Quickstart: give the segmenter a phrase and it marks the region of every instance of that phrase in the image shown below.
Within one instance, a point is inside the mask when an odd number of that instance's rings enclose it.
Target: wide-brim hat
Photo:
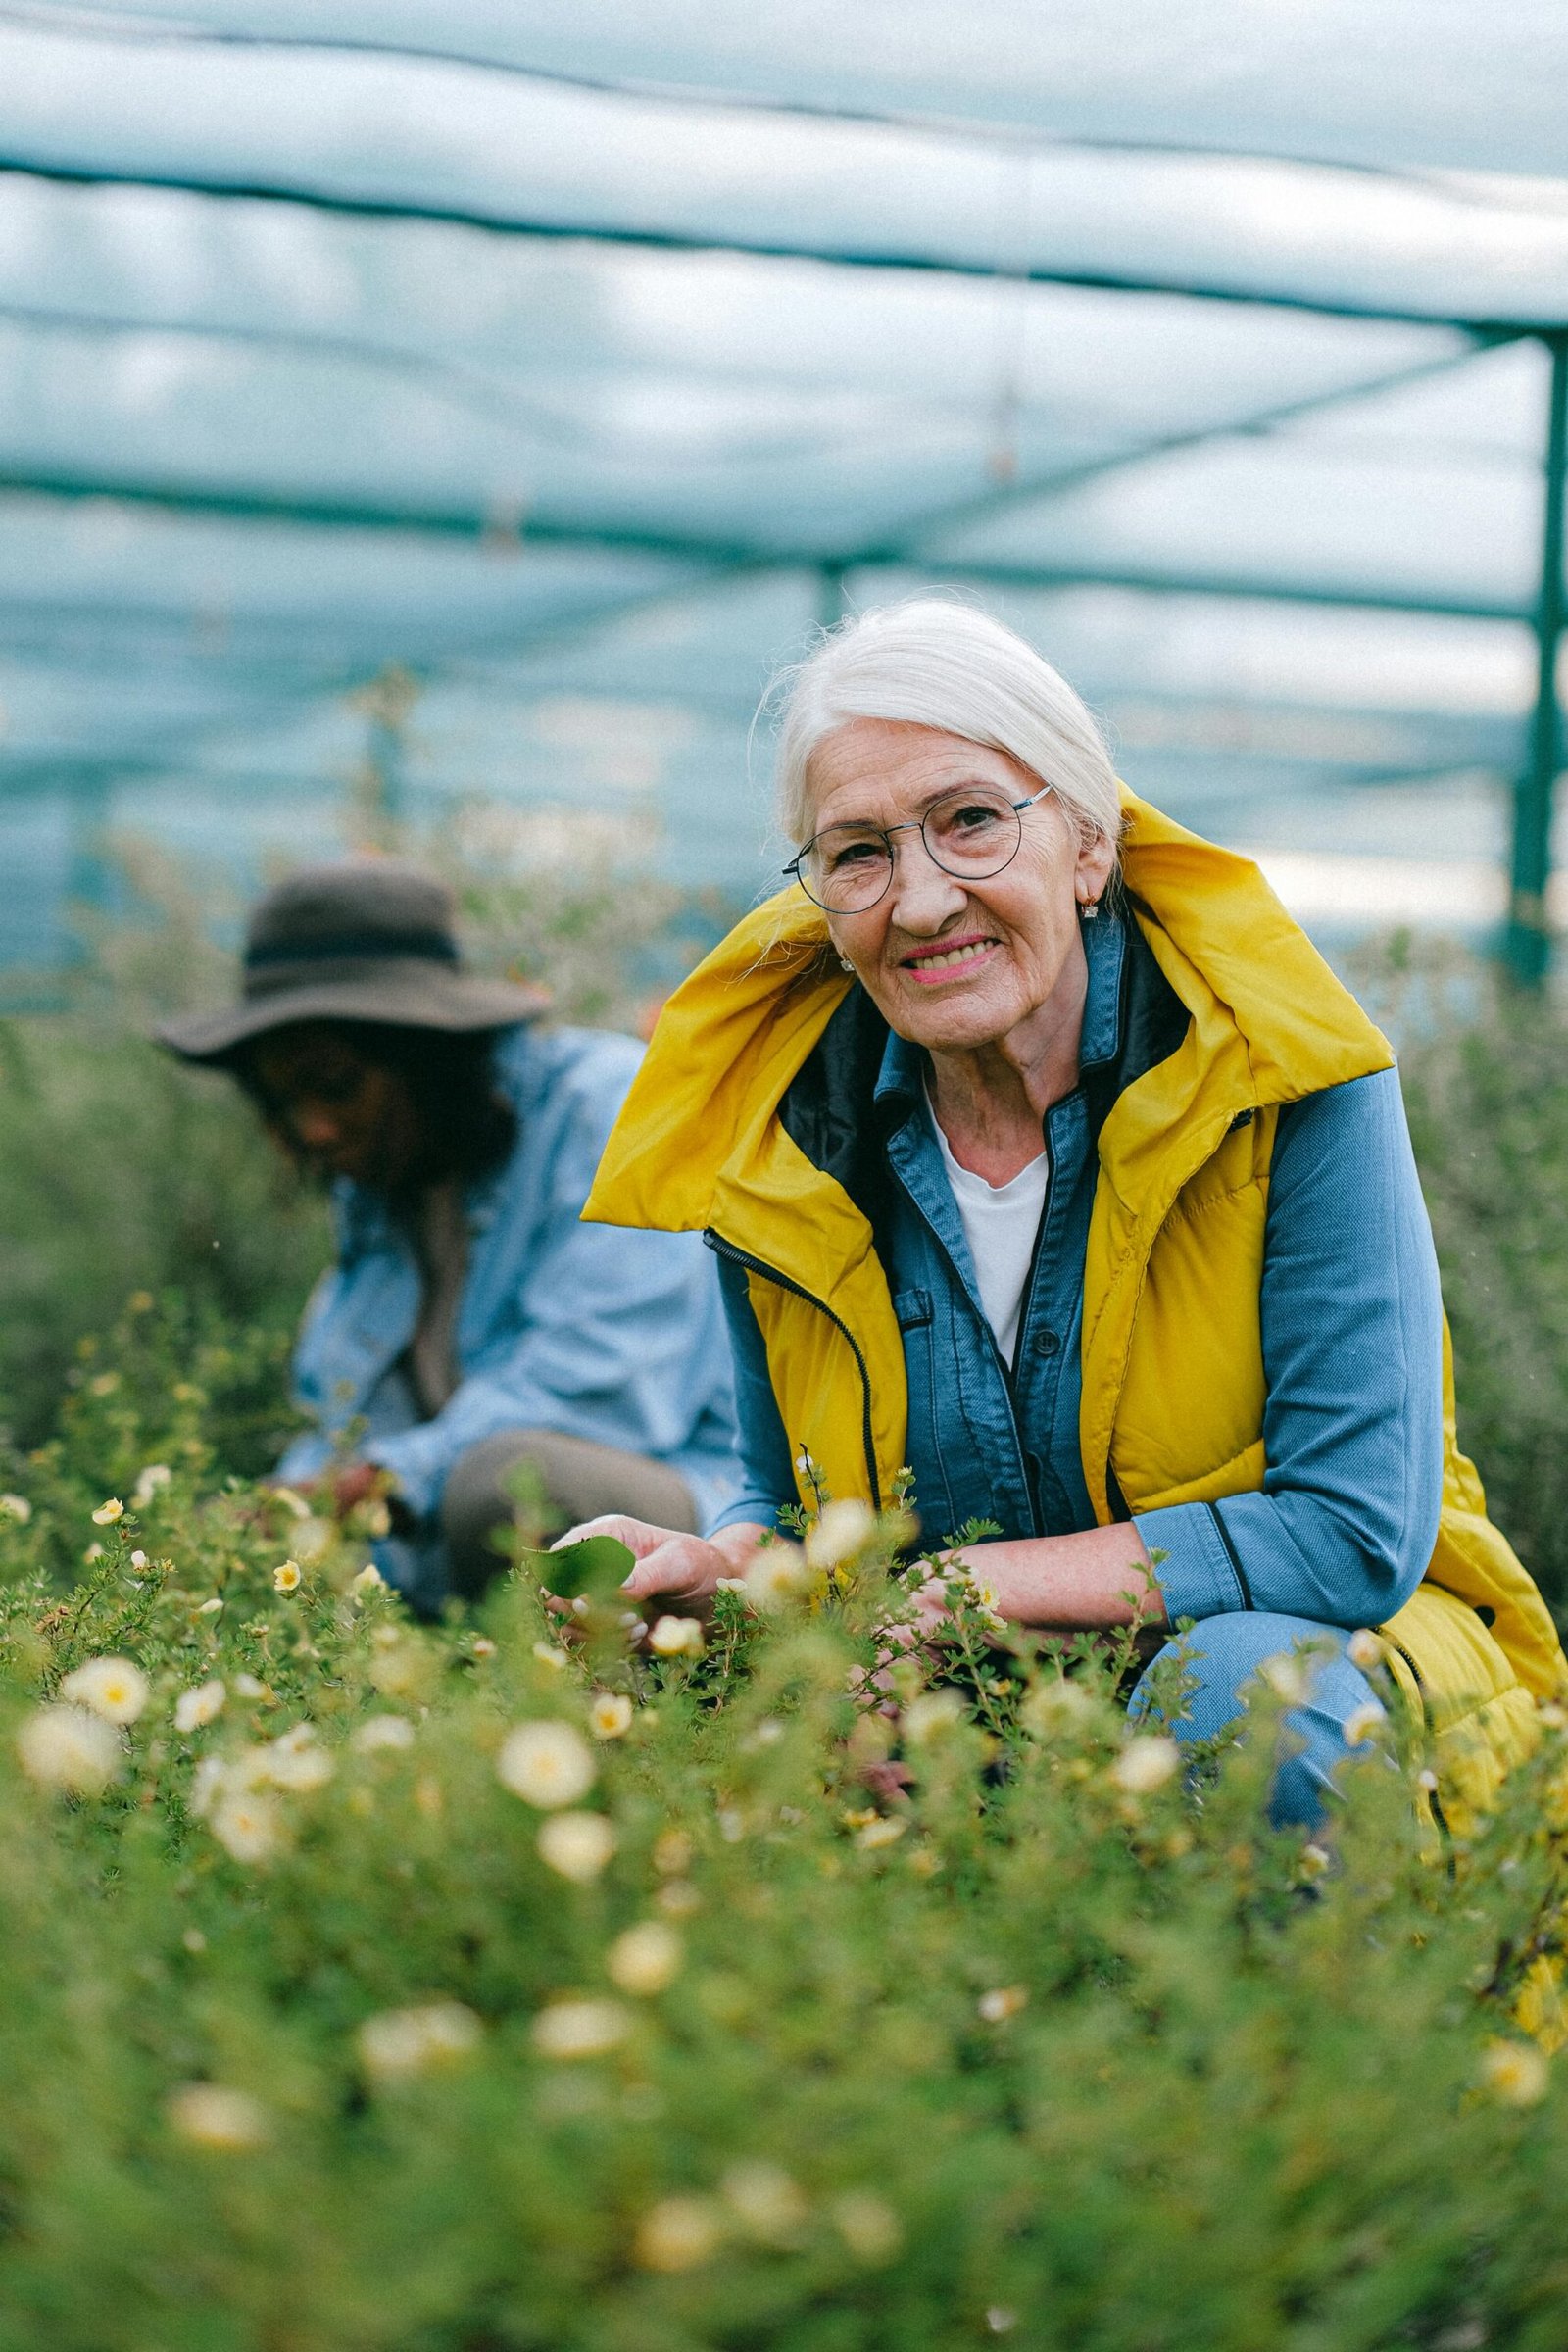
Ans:
[[[459,1034],[508,1028],[536,1016],[549,1002],[544,992],[523,984],[481,977],[464,969],[456,929],[456,900],[449,887],[415,866],[393,858],[359,858],[300,869],[264,895],[251,912],[243,954],[240,1003],[219,1011],[180,1017],[158,1028],[159,1041],[188,1061],[222,1065],[245,1044],[269,1031],[312,1020],[356,1021]]]

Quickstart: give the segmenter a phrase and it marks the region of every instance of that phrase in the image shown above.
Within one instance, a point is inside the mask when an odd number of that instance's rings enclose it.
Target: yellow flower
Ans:
[[[121,1743],[112,1725],[100,1715],[71,1703],[44,1706],[26,1718],[18,1732],[17,1742],[22,1764],[28,1777],[41,1786],[77,1794],[99,1794],[117,1774],[122,1758]]]
[[[64,1678],[60,1687],[62,1698],[90,1709],[113,1724],[125,1725],[135,1721],[143,1712],[151,1690],[147,1676],[130,1660],[114,1656],[91,1659]]]
[[[657,1619],[649,1636],[649,1647],[658,1655],[667,1657],[686,1655],[701,1657],[704,1646],[704,1634],[701,1622],[694,1618],[665,1615]]]
[[[1549,2064],[1544,2052],[1532,2042],[1496,2039],[1490,2043],[1483,2055],[1479,2072],[1482,2086],[1500,2104],[1524,2108],[1538,2103],[1544,2097],[1549,2082]]]
[[[453,1999],[378,2013],[363,2022],[356,2036],[359,2053],[368,2073],[380,2084],[391,2085],[464,2061],[478,2047],[482,2034],[481,2021],[470,2009]]]
[[[718,2250],[723,2238],[722,2215],[710,2199],[685,2195],[664,2198],[646,2211],[639,2224],[634,2240],[633,2257],[642,2268],[667,2274],[679,2273],[708,2263]]]
[[[625,1694],[602,1690],[595,1693],[589,1712],[589,1727],[594,1736],[602,1740],[620,1739],[629,1730],[633,1717],[632,1701]]]
[[[185,1690],[177,1697],[174,1709],[174,1723],[176,1731],[183,1735],[214,1722],[225,1703],[226,1690],[222,1680],[213,1679],[199,1686]]]
[[[218,2083],[192,2082],[178,2086],[169,2096],[164,2108],[172,2131],[191,2144],[214,2152],[246,2153],[265,2145],[270,2136],[269,2118],[261,2103],[244,2091]]]
[[[587,1794],[597,1776],[597,1764],[588,1743],[572,1726],[557,1719],[523,1723],[508,1735],[497,1757],[496,1772],[504,1787],[539,1809],[557,1809],[577,1804]]]
[[[232,1857],[243,1863],[261,1863],[270,1859],[281,1843],[282,1824],[274,1799],[264,1793],[242,1789],[232,1789],[221,1795],[212,1809],[210,1827]]]
[[[1022,2011],[1028,2000],[1028,1989],[1022,1985],[1014,1984],[989,1990],[981,1995],[976,2003],[978,2014],[984,2022],[992,2024],[1004,2023]]]
[[[765,2244],[786,2245],[797,2239],[809,2211],[805,2195],[790,2174],[775,2164],[760,2160],[740,2161],[725,2172],[719,2185],[723,2198],[748,2234]]]
[[[875,1517],[868,1504],[858,1499],[828,1502],[805,1538],[806,1564],[816,1573],[834,1569],[851,1560],[872,1541],[876,1530]]]
[[[1110,1778],[1126,1794],[1148,1795],[1164,1785],[1180,1768],[1180,1750],[1176,1741],[1165,1735],[1138,1735],[1131,1740],[1110,1767]]]
[[[632,2018],[620,2003],[603,1998],[585,1996],[557,1999],[540,2011],[533,2020],[530,2038],[541,2055],[557,2061],[572,2061],[600,2056],[618,2046],[631,2030]]]
[[[548,1867],[576,1884],[589,1884],[601,1874],[612,1856],[618,1839],[613,1826],[604,1815],[590,1811],[570,1811],[554,1813],[540,1827],[537,1849]]]
[[[808,1589],[809,1575],[803,1553],[793,1544],[775,1543],[757,1547],[747,1562],[744,1579],[744,1589],[747,1600],[753,1607],[769,1612],[781,1610]]]
[[[639,1997],[651,1997],[666,1989],[680,1969],[685,1949],[678,1934],[662,1922],[648,1920],[625,1931],[612,1943],[606,1957],[607,1972],[621,1991]]]
[[[92,1522],[97,1525],[110,1525],[120,1520],[124,1514],[124,1503],[120,1499],[112,1496],[91,1512]]]
[[[898,2216],[885,2200],[871,2192],[852,2191],[838,2198],[832,2209],[832,2218],[852,2256],[868,2266],[885,2264],[901,2249],[904,2232]]]
[[[273,1585],[276,1592],[283,1594],[293,1593],[300,1587],[302,1580],[302,1571],[294,1559],[287,1559],[273,1570]]]

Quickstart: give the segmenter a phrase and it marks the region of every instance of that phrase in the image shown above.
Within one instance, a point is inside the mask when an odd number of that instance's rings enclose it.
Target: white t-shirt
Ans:
[[[1049,1183],[1050,1161],[1046,1149],[1005,1185],[995,1187],[956,1161],[928,1100],[927,1104],[965,1235],[983,1308],[1004,1360],[1010,1365],[1014,1358],[1024,1293],[1034,1254]]]

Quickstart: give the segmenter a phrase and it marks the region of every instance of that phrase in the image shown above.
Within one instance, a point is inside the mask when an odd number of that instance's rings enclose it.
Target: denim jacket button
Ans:
[[[1040,1355],[1050,1357],[1059,1349],[1060,1342],[1057,1334],[1048,1329],[1037,1333],[1033,1343],[1035,1351]]]

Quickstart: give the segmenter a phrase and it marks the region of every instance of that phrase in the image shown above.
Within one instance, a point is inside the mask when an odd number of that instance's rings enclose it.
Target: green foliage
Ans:
[[[959,1617],[942,1655],[887,1655],[884,1629],[907,1612],[882,1531],[841,1504],[812,1529],[808,1567],[776,1545],[720,1604],[701,1651],[679,1619],[631,1647],[616,1609],[585,1596],[569,1656],[521,1571],[474,1617],[421,1630],[358,1567],[361,1554],[286,1496],[215,1481],[205,1407],[162,1393],[162,1340],[135,1320],[116,1389],[91,1389],[0,1512],[0,2352],[935,2352],[1001,2339],[1064,2352],[1349,2352],[1492,2344],[1557,2352],[1568,2281],[1561,2240],[1568,2100],[1514,2008],[1553,2040],[1544,1963],[1563,1901],[1568,1731],[1546,1710],[1541,1754],[1472,1844],[1437,1851],[1416,1824],[1418,1752],[1392,1748],[1353,1772],[1332,1839],[1267,1829],[1264,1801],[1291,1668],[1194,1788],[1162,1737],[1129,1734],[1112,1692],[1130,1644],[996,1647],[985,1594],[940,1564]]]
[[[1560,995],[1522,995],[1477,961],[1435,947],[1416,952],[1403,942],[1361,977],[1373,1008],[1397,1041],[1412,1136],[1439,1251],[1453,1340],[1461,1443],[1479,1464],[1494,1514],[1561,1617],[1568,1620],[1568,1020]]]

